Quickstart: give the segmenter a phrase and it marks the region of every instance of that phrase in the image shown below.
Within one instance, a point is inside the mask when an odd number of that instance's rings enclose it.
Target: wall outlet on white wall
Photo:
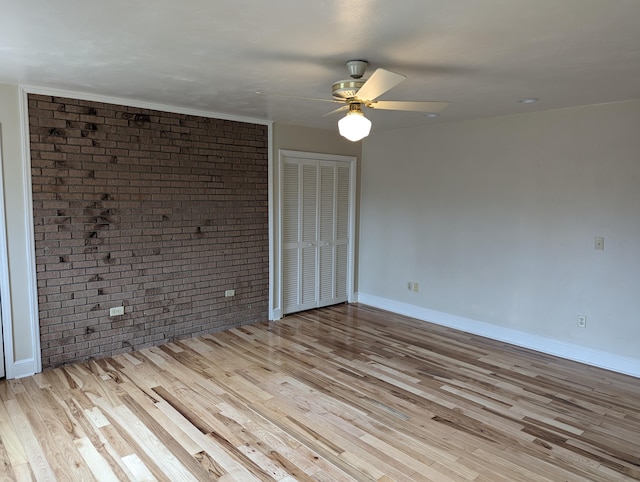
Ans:
[[[582,328],[586,328],[586,315],[578,315],[578,326]]]
[[[596,237],[595,240],[595,249],[598,250],[604,250],[604,238],[602,237]]]

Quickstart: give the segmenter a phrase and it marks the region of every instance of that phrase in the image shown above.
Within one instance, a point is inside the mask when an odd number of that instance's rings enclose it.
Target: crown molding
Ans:
[[[20,85],[19,88],[23,91],[28,94],[48,95],[52,96],[106,103],[159,111],[203,117],[234,121],[262,125],[272,125],[273,121],[263,119],[225,114],[216,112],[166,104],[157,103],[130,98],[125,98],[78,91],[74,91],[54,88],[30,85]]]

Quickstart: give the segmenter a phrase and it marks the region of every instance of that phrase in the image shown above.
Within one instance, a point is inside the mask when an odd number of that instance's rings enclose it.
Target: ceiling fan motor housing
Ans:
[[[359,89],[364,85],[365,81],[360,80],[363,76],[369,64],[367,61],[361,60],[349,60],[346,64],[351,79],[337,81],[332,86],[332,95],[335,100],[344,101],[355,97]]]
[[[347,79],[349,80],[342,80],[335,82],[332,86],[332,94],[334,99],[344,101],[356,97],[358,90],[364,85],[365,81],[361,80]]]

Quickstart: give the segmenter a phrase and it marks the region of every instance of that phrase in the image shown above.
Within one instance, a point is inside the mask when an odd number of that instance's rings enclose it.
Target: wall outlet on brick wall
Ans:
[[[230,290],[225,290],[225,297],[231,297],[235,296],[235,290],[233,289],[228,289]]]
[[[110,308],[109,316],[117,316],[124,315],[124,306],[120,306],[118,307],[114,307]]]

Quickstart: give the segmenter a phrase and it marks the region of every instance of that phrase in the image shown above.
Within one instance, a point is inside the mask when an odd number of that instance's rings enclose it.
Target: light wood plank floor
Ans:
[[[4,480],[167,480],[396,481],[417,480],[536,481],[623,480],[640,479],[640,380],[510,346],[362,306],[342,305],[295,315],[276,322],[254,325],[109,358],[48,370],[30,378],[0,382],[0,470]]]

